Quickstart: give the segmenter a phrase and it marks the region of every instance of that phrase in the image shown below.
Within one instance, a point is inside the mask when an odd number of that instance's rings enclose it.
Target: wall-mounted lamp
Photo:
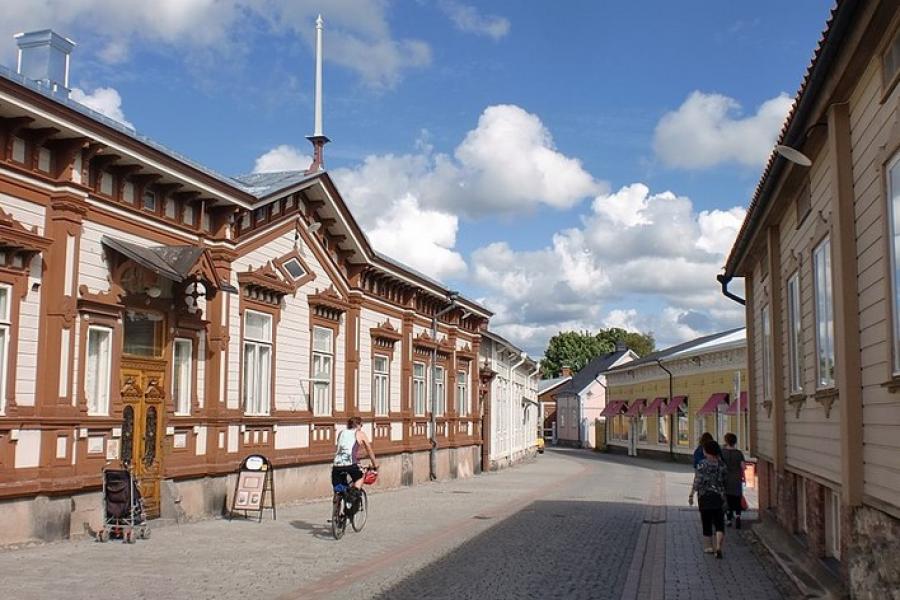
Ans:
[[[157,286],[151,286],[146,288],[145,292],[147,296],[154,299],[160,297],[162,292],[161,288]]]
[[[793,163],[803,167],[810,167],[812,163],[811,159],[798,150],[789,146],[779,144],[775,146],[775,152],[784,158]]]

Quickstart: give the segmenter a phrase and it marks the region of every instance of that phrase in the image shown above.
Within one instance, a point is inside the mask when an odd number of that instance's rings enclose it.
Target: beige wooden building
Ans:
[[[812,555],[820,558],[848,583],[855,598],[894,598],[900,586],[900,571],[896,568],[900,546],[900,278],[897,269],[900,246],[900,12],[897,1],[838,1],[806,75],[776,147],[763,174],[721,279],[725,290],[733,277],[744,278],[750,355],[749,365],[754,453],[759,457],[761,512],[798,536]]]

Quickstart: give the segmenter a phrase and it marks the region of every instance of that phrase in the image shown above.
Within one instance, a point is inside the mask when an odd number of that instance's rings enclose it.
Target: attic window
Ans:
[[[883,82],[886,93],[893,86],[900,71],[900,30],[898,30],[885,51],[882,58],[883,76]]]
[[[294,280],[298,280],[306,275],[306,271],[296,258],[292,258],[282,264],[284,269]]]

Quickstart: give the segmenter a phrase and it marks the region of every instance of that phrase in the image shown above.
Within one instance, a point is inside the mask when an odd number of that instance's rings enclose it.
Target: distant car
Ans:
[[[544,439],[542,437],[538,437],[536,440],[536,446],[538,453],[544,453],[544,449],[545,445]]]

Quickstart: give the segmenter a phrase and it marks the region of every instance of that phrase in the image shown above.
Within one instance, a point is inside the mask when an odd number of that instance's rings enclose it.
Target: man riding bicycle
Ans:
[[[333,463],[332,474],[332,486],[346,484],[346,476],[350,476],[354,490],[361,490],[363,483],[363,472],[358,463],[358,450],[360,446],[364,448],[369,459],[372,469],[377,471],[377,466],[375,460],[375,455],[370,442],[362,428],[362,419],[357,416],[348,419],[347,429],[341,431],[336,440],[336,452]]]

